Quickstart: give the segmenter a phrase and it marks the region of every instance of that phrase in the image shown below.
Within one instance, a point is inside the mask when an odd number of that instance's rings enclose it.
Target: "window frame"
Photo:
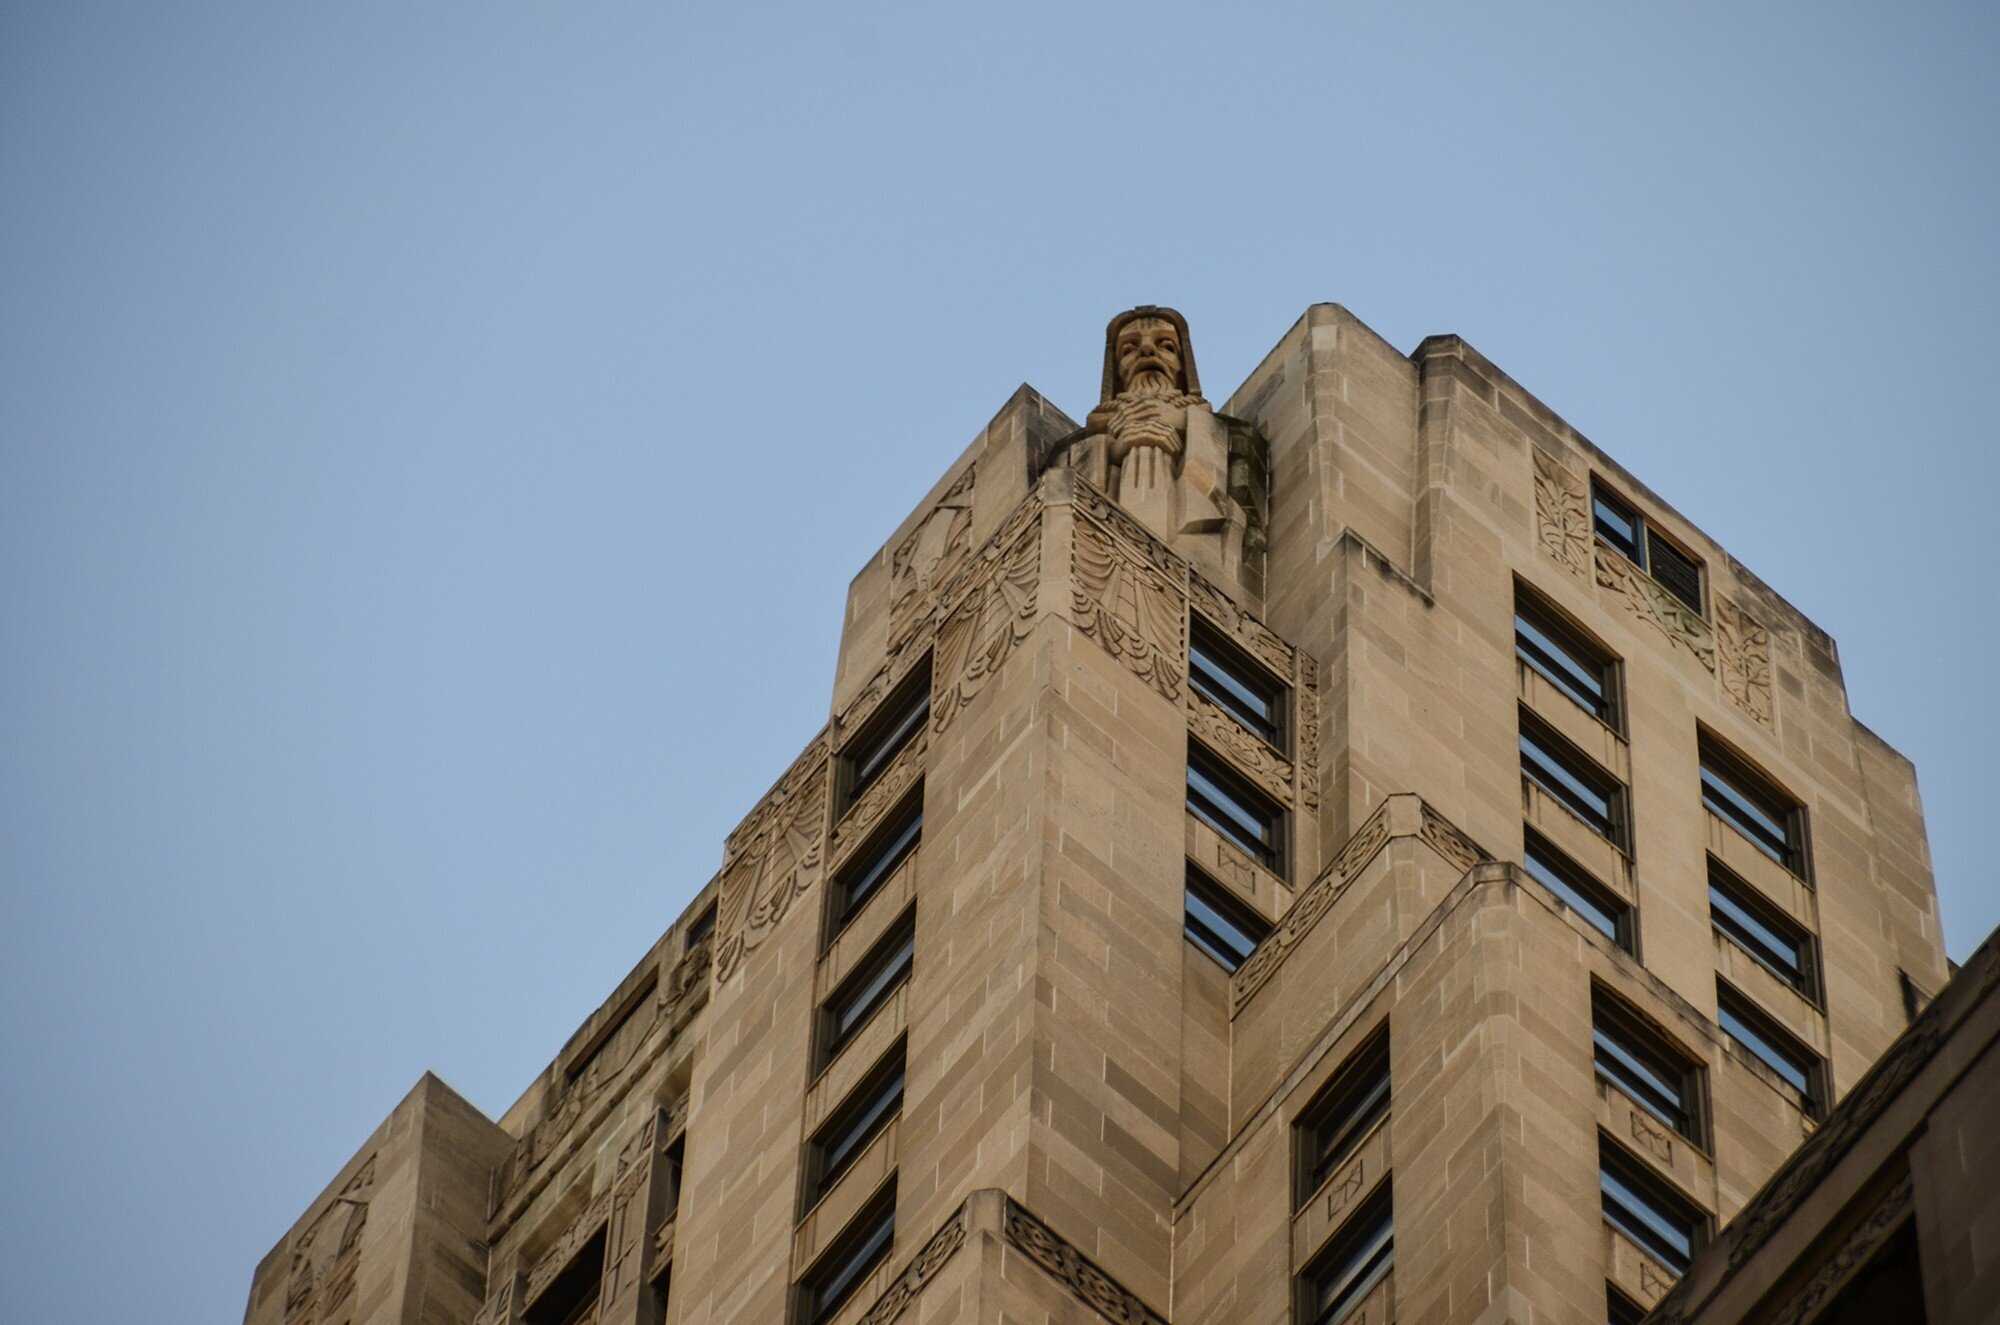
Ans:
[[[1285,806],[1258,788],[1222,758],[1197,741],[1189,739],[1187,761],[1186,810],[1274,876],[1285,879],[1289,845],[1289,816]],[[1228,810],[1218,807],[1205,809],[1196,801],[1211,802],[1212,798],[1193,784],[1197,775],[1253,812],[1259,808],[1267,812],[1269,843],[1261,843],[1246,836],[1242,826],[1233,822]]]
[[[856,1038],[902,986],[908,983],[914,972],[915,906],[894,921],[849,974],[845,976],[818,1009],[816,1075],[825,1071]],[[841,1023],[851,1009],[852,1019]]]
[[[928,654],[913,667],[854,734],[843,743],[836,763],[834,822],[838,822],[895,761],[929,721],[932,661]]]
[[[794,1318],[798,1325],[823,1325],[835,1318],[874,1271],[893,1253],[895,1240],[896,1182],[893,1175],[814,1259],[794,1285]],[[826,1297],[830,1283],[836,1290]]]
[[[1636,959],[1639,950],[1637,908],[1558,848],[1532,826],[1524,825],[1523,870],[1552,892],[1565,907],[1583,917],[1593,928]],[[1613,927],[1608,934],[1597,918],[1600,911]]]
[[[1629,787],[1523,705],[1519,710],[1518,748],[1521,778],[1531,782],[1591,830],[1603,837],[1628,858],[1632,855],[1632,821]],[[1580,795],[1557,778],[1552,784],[1530,771],[1530,745],[1536,746],[1542,760],[1569,774],[1578,783],[1598,793],[1608,804],[1604,817],[1611,831],[1606,832],[1593,818],[1594,813]]]
[[[709,940],[714,934],[718,912],[718,902],[712,899],[708,904],[699,911],[684,931],[683,944],[683,952],[691,951],[700,944]]]
[[[1302,1209],[1322,1186],[1351,1158],[1379,1125],[1389,1118],[1393,1105],[1393,1075],[1388,1022],[1384,1021],[1367,1034],[1296,1116],[1292,1125],[1294,1162],[1294,1210]]]
[[[907,1037],[902,1037],[872,1068],[807,1139],[800,1206],[801,1218],[828,1195],[854,1164],[902,1113],[907,1081]],[[836,1156],[831,1153],[837,1140],[845,1149]]]
[[[1592,529],[1595,539],[1639,568],[1682,604],[1706,620],[1709,583],[1705,562],[1673,536],[1661,532],[1658,525],[1594,473],[1590,483]],[[1672,578],[1659,575],[1652,549],[1656,541],[1665,548],[1669,556],[1685,563],[1694,580],[1694,596],[1691,600]],[[1629,538],[1608,527],[1600,507],[1622,520],[1633,532]]]
[[[1622,659],[1526,582],[1516,579],[1514,609],[1515,655],[1518,662],[1532,669],[1561,694],[1621,737],[1624,730]],[[1601,698],[1595,706],[1578,698],[1576,685],[1563,674],[1570,669],[1587,676],[1594,670]],[[1523,624],[1541,638],[1523,639]]]
[[[1707,1138],[1711,1135],[1705,1063],[1646,1015],[1601,983],[1592,981],[1592,1050],[1593,1078],[1607,1081],[1648,1115],[1704,1154],[1709,1154]],[[1668,1110],[1648,1097],[1651,1089],[1677,1097],[1674,1110],[1683,1115],[1682,1122],[1666,1115]],[[1611,1041],[1613,1070],[1605,1069],[1606,1040]],[[1644,1080],[1646,1074],[1658,1078],[1658,1086]]]
[[[1190,861],[1186,863],[1183,938],[1229,974],[1234,974],[1273,930],[1274,924],[1237,897],[1225,886]],[[1215,914],[1216,918],[1236,931],[1249,943],[1241,955],[1233,955],[1234,947],[1227,934],[1213,933],[1213,927],[1204,919],[1194,914],[1193,907],[1197,902]]]
[[[924,809],[923,784],[921,779],[835,872],[827,892],[824,950],[830,947],[882,889],[921,848]],[[854,891],[857,883],[866,880],[866,890],[857,896]]]
[[[1822,1007],[1818,936],[1802,924],[1787,915],[1722,862],[1710,854],[1707,865],[1712,930],[1816,1008]],[[1762,950],[1767,946],[1777,951],[1789,944],[1795,964],[1795,974],[1788,974],[1784,961],[1774,961]],[[1741,919],[1717,908],[1718,894],[1727,905],[1744,914]],[[1770,932],[1772,942],[1768,943],[1748,927],[1757,925]]]
[[[1351,1316],[1353,1309],[1380,1285],[1394,1270],[1394,1210],[1392,1184],[1384,1181],[1307,1262],[1295,1278],[1295,1318],[1313,1325],[1337,1325]],[[1323,1307],[1319,1304],[1329,1291],[1338,1291],[1334,1301]]]
[[[1698,730],[1698,781],[1702,805],[1763,855],[1811,888],[1813,884],[1810,862],[1808,823],[1804,804],[1758,766],[1704,728]],[[1780,849],[1774,849],[1771,834],[1754,819],[1757,814],[1783,827],[1784,838]]]
[[[1826,1059],[1757,1005],[1753,999],[1718,975],[1717,980],[1717,1023],[1726,1038],[1781,1079],[1787,1087],[1802,1095],[1805,1115],[1816,1122],[1824,1119],[1830,1105],[1831,1083]],[[1798,1084],[1773,1058],[1780,1060],[1804,1078],[1805,1085]],[[1727,1024],[1731,1019],[1743,1028],[1741,1033]]]
[[[1712,1238],[1711,1215],[1643,1162],[1600,1132],[1600,1199],[1602,1219],[1677,1276],[1682,1275]],[[1689,1249],[1684,1253],[1666,1243],[1666,1238],[1639,1213],[1631,1213],[1629,1222],[1613,1216],[1613,1201],[1622,1207],[1628,1204],[1609,1189],[1608,1182],[1613,1182],[1647,1205],[1645,1210],[1671,1224],[1675,1215],[1686,1223]]]
[[[521,1318],[525,1325],[572,1325],[601,1304],[603,1267],[608,1253],[609,1225],[602,1225],[576,1249],[560,1272],[548,1281],[534,1300],[523,1304]],[[548,1308],[551,1302],[557,1303],[553,1310]]]
[[[1245,729],[1289,759],[1291,687],[1200,615],[1191,613],[1188,680],[1191,689],[1220,708]],[[1232,692],[1230,683],[1269,706],[1272,716],[1268,724],[1259,720],[1246,702]],[[1214,686],[1205,678],[1204,670],[1216,671],[1224,684]]]

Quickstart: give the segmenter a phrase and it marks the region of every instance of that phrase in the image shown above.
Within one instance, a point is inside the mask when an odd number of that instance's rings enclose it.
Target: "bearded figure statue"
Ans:
[[[1143,305],[1117,315],[1107,326],[1100,400],[1080,430],[1055,444],[1050,455],[1088,478],[1176,550],[1212,573],[1260,587],[1268,445],[1252,423],[1217,415],[1202,396],[1186,320],[1174,309]]]

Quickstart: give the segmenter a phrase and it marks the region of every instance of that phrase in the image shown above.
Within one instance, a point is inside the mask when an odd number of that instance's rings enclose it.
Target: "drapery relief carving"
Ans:
[[[375,1156],[371,1156],[299,1237],[292,1250],[284,1310],[288,1325],[327,1320],[352,1292],[360,1253],[360,1238],[365,1227],[375,1179]]]
[[[1265,791],[1282,802],[1291,795],[1294,767],[1262,739],[1245,728],[1219,706],[1191,689],[1187,697],[1190,727],[1205,743],[1229,757],[1232,764]]]
[[[1005,1239],[1062,1284],[1077,1298],[1114,1325],[1165,1325],[1165,1320],[1111,1277],[1080,1251],[1010,1198],[1005,1205],[1004,1230]]]
[[[892,579],[887,650],[893,656],[926,624],[938,599],[937,592],[969,554],[973,495],[977,464],[970,465],[892,553]]]
[[[1588,581],[1591,577],[1592,529],[1585,484],[1571,469],[1539,447],[1530,446],[1534,469],[1534,488],[1538,537],[1543,551],[1578,578]]]
[[[1038,504],[1026,501],[984,550],[938,628],[932,672],[931,731],[943,734],[959,712],[972,701],[1030,633],[1035,618],[1040,571],[1041,522]]]
[[[1716,670],[1714,633],[1703,618],[1621,554],[1599,547],[1594,555],[1596,584],[1615,590],[1634,615],[1653,626],[1673,644],[1685,649],[1712,673]]]
[[[1186,577],[1186,564],[1163,542],[1098,489],[1079,477],[1074,484],[1074,505],[1105,529],[1119,536],[1165,577],[1178,583]]]
[[[888,769],[883,771],[840,820],[832,834],[830,854],[832,864],[837,867],[854,845],[865,838],[883,817],[922,776],[928,741],[927,731],[920,729],[898,754]]]
[[[1413,796],[1396,796],[1383,801],[1311,884],[1301,891],[1271,934],[1264,939],[1232,977],[1231,1017],[1237,1016],[1267,982],[1293,949],[1337,901],[1351,881],[1397,836],[1413,836],[1461,872],[1490,857],[1470,838],[1428,804]],[[1415,832],[1394,829],[1391,807],[1399,800],[1416,800],[1418,811]]]
[[[787,915],[795,901],[809,891],[821,873],[826,825],[828,762],[824,735],[815,739],[776,786],[727,841],[718,912],[715,967],[717,980],[728,980],[745,955],[756,948]]]
[[[968,1210],[962,1205],[910,1261],[856,1325],[890,1325],[922,1291],[925,1286],[964,1244],[967,1236]]]
[[[1077,627],[1167,699],[1180,699],[1186,657],[1184,579],[1176,582],[1123,541],[1086,518],[1075,520],[1072,542],[1072,612]]]
[[[1769,631],[1731,600],[1716,594],[1714,599],[1718,676],[1726,696],[1742,710],[1768,727],[1774,725],[1773,697]]]

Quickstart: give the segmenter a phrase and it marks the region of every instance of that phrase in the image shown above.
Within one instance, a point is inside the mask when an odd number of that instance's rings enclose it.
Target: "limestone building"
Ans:
[[[1912,766],[1851,716],[1833,640],[1462,339],[1440,335],[1403,354],[1336,305],[1313,305],[1221,406],[1204,396],[1185,322],[1169,309],[1133,309],[1107,330],[1101,399],[1081,425],[1024,385],[853,578],[826,724],[723,843],[720,872],[496,1123],[426,1076],[264,1259],[250,1286],[248,1325],[1073,1322],[1197,1325],[1636,1320],[1814,1129],[1948,978]]]

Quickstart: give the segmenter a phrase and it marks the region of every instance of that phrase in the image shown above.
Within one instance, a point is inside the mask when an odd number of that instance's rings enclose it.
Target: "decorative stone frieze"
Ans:
[[[1530,446],[1534,469],[1534,488],[1538,540],[1542,550],[1572,575],[1586,581],[1590,580],[1593,536],[1585,482],[1557,458],[1538,446]]]
[[[1698,612],[1681,601],[1628,559],[1601,546],[1594,550],[1596,584],[1614,590],[1631,614],[1657,629],[1672,644],[1688,652],[1712,673],[1716,670],[1715,634]]]
[[[1036,613],[1040,572],[1041,525],[1039,504],[1031,500],[1023,503],[973,563],[965,583],[955,586],[956,602],[948,608],[938,629],[932,673],[931,731],[942,736],[962,709],[973,700],[1031,632]]]
[[[1074,522],[1072,544],[1072,616],[1079,629],[1167,699],[1180,699],[1185,671],[1186,645],[1186,602],[1182,584],[1130,544],[1089,519],[1079,518]]]
[[[815,738],[779,782],[727,841],[718,910],[715,969],[717,980],[728,981],[746,954],[755,949],[820,877],[824,855],[829,771],[825,734]]]
[[[937,591],[971,552],[972,501],[977,465],[968,465],[958,479],[892,552],[889,626],[887,648],[891,656],[899,652],[929,623],[938,599]]]
[[[1065,1239],[1011,1199],[1006,1204],[1004,1227],[1005,1240],[1063,1284],[1075,1297],[1115,1325],[1165,1325],[1165,1321]]]
[[[831,864],[837,868],[857,843],[865,839],[883,817],[922,776],[928,745],[927,731],[920,729],[898,754],[888,769],[884,770],[842,817],[833,832],[830,847]]]
[[[360,1238],[365,1227],[375,1180],[375,1155],[371,1156],[298,1238],[292,1247],[284,1310],[286,1325],[305,1325],[330,1319],[352,1292],[360,1251]]]
[[[1191,731],[1205,743],[1229,757],[1231,763],[1265,791],[1281,802],[1288,800],[1293,792],[1293,765],[1263,740],[1245,728],[1219,706],[1191,689],[1188,694],[1188,711]]]
[[[969,1213],[968,1206],[960,1206],[915,1255],[856,1325],[886,1325],[898,1318],[943,1266],[965,1244]]]

